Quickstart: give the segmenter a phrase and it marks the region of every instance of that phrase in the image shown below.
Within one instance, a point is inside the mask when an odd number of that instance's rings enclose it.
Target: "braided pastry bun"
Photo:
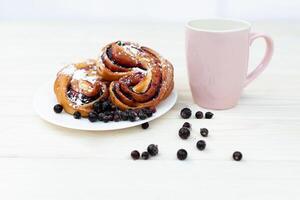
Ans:
[[[87,117],[92,110],[93,103],[99,101],[104,101],[108,96],[108,88],[105,82],[103,82],[96,65],[96,60],[88,60],[81,63],[72,64],[65,67],[58,73],[54,85],[54,91],[56,95],[58,101],[63,107],[66,112],[73,115],[75,111],[79,111],[82,117]]]
[[[171,93],[174,86],[173,77],[173,67],[170,62],[159,55],[158,53],[151,49],[131,42],[123,42],[120,41],[111,43],[104,47],[97,63],[99,67],[99,72],[104,80],[111,81],[109,88],[110,101],[122,110],[152,107],[156,106]]]

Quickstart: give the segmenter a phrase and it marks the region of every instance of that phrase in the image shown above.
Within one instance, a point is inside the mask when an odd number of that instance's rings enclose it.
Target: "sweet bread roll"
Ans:
[[[76,111],[79,111],[82,117],[87,117],[92,110],[93,102],[104,100],[109,96],[107,84],[103,82],[96,65],[96,60],[88,60],[81,63],[72,64],[65,67],[58,73],[54,85],[54,90],[57,99],[67,113],[72,114]]]
[[[107,45],[102,49],[102,53],[97,63],[102,78],[108,81],[112,81],[109,87],[109,91],[111,102],[121,109],[123,110],[150,107],[154,107],[157,105],[170,94],[174,86],[173,77],[173,67],[171,63],[162,57],[152,49],[139,45],[135,43],[118,41]]]

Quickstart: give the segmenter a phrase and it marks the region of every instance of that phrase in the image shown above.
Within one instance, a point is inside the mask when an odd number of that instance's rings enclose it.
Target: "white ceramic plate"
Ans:
[[[125,121],[104,123],[99,121],[94,123],[89,122],[88,119],[83,118],[79,120],[73,118],[73,116],[68,114],[64,112],[57,114],[53,111],[53,106],[57,103],[55,95],[53,89],[53,82],[48,82],[42,85],[38,90],[35,95],[34,100],[34,106],[35,110],[40,117],[48,122],[62,127],[81,130],[97,131],[112,130],[122,129],[139,125],[141,124],[158,118],[169,111],[175,104],[177,99],[177,93],[173,90],[169,97],[160,103],[156,108],[157,112],[151,117],[144,120],[138,120],[134,122]]]

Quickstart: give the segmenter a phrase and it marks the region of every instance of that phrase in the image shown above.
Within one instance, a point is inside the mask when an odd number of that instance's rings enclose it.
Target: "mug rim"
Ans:
[[[226,18],[202,18],[200,19],[189,20],[185,25],[186,28],[189,29],[196,31],[203,32],[208,32],[221,33],[232,32],[236,32],[246,30],[250,30],[252,24],[247,21],[238,19]],[[220,30],[205,28],[198,28],[196,27],[191,25],[191,23],[196,22],[204,22],[206,21],[224,21],[230,22],[239,23],[244,25],[244,27],[233,28],[229,29]]]

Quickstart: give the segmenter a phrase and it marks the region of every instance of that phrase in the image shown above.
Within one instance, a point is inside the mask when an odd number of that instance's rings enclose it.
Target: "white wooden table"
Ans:
[[[0,22],[0,80],[1,125],[0,136],[0,199],[6,200],[15,199],[43,200],[112,199],[243,199],[299,199],[300,191],[300,80],[300,23],[266,22],[255,23],[254,30],[268,32],[273,36],[275,43],[275,55],[268,69],[245,90],[238,106],[233,109],[224,111],[214,111],[216,117],[212,120],[189,120],[193,125],[192,136],[186,141],[179,139],[177,133],[179,128],[185,120],[178,118],[179,110],[187,105],[195,110],[206,111],[193,104],[188,86],[184,50],[184,33],[183,24],[166,24],[148,23],[128,24],[90,23],[54,23],[50,22],[36,23]],[[172,110],[161,118],[150,123],[150,128],[146,130],[137,127],[119,131],[101,132],[78,131],[57,127],[41,120],[35,113],[32,107],[33,95],[40,84],[54,76],[60,67],[67,63],[96,56],[100,47],[107,43],[119,39],[137,41],[156,50],[172,61],[175,67],[175,82],[179,97],[178,102]],[[148,161],[132,161],[129,156],[132,149],[144,150],[149,143],[159,144],[160,155]],[[207,140],[207,149],[203,152],[196,150],[195,143],[200,137],[199,130],[202,126],[211,130]],[[251,50],[251,62],[253,66],[259,61],[263,51],[263,43],[256,42]],[[179,162],[176,158],[176,151],[180,148],[186,148],[190,154],[188,160]],[[244,156],[243,162],[233,162],[231,156],[234,150],[240,150]]]

